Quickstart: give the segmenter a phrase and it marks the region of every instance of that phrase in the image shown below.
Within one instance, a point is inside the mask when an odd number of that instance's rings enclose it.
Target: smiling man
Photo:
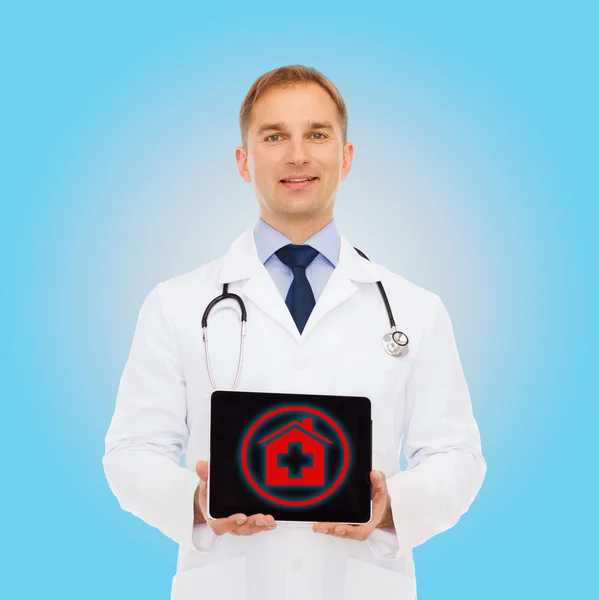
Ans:
[[[106,438],[105,473],[121,505],[181,545],[171,599],[213,598],[224,600],[362,600],[369,595],[406,600],[417,598],[412,549],[456,524],[475,499],[487,471],[448,312],[439,297],[359,255],[337,230],[333,212],[339,186],[351,169],[354,148],[347,140],[347,108],[335,85],[316,70],[292,65],[263,74],[251,87],[239,111],[242,145],[235,150],[240,176],[252,186],[260,210],[257,223],[241,235],[223,258],[157,285],[148,295],[140,311],[131,351],[119,387],[115,413]],[[236,514],[213,520],[207,514],[209,404],[213,386],[200,336],[202,309],[225,289],[242,297],[247,308],[247,334],[238,387],[245,390],[368,397],[371,403],[373,436],[372,519],[366,524],[275,522],[271,514]],[[217,381],[224,382],[238,360],[228,325],[211,334],[210,355]],[[390,327],[377,284],[383,282],[389,305],[409,337],[409,353],[387,353],[380,340]],[[408,469],[400,471],[399,460],[402,445]],[[180,453],[186,449],[186,466],[179,465]]]

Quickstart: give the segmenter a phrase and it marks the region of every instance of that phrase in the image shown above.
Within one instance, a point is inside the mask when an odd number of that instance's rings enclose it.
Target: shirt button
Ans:
[[[292,568],[296,570],[300,569],[303,565],[304,564],[302,559],[298,557],[292,561]]]

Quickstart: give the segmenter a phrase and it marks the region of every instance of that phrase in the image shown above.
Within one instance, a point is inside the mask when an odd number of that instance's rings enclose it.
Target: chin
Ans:
[[[303,209],[318,209],[322,204],[319,198],[308,194],[298,194],[294,195],[290,195],[279,198],[275,201],[276,206],[293,210],[298,208]]]
[[[291,217],[296,216],[317,216],[330,208],[330,202],[323,202],[320,198],[308,195],[303,195],[297,194],[295,196],[287,195],[271,198],[268,202],[263,197],[262,202],[267,210],[275,215],[287,216]]]
[[[305,203],[297,202],[295,203],[285,203],[279,206],[277,211],[285,214],[294,215],[313,215],[323,211],[323,207],[318,204],[310,203]]]

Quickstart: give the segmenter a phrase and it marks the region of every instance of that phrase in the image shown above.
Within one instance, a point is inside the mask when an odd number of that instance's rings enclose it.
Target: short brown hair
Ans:
[[[343,136],[343,143],[347,142],[347,125],[348,119],[346,106],[340,93],[334,84],[326,77],[314,68],[300,65],[291,65],[272,70],[259,77],[252,85],[241,106],[239,117],[242,143],[243,147],[247,149],[247,134],[253,106],[259,98],[267,89],[277,87],[286,87],[300,84],[315,83],[319,85],[331,96],[337,107],[341,121]]]

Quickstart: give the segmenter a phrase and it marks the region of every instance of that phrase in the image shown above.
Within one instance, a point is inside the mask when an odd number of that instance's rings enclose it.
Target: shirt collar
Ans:
[[[264,266],[258,255],[254,232],[254,228],[247,228],[232,244],[220,264],[217,280],[221,284],[234,282],[252,278],[257,275],[264,275],[265,271]],[[384,270],[377,265],[361,257],[343,236],[339,236],[339,261],[334,270],[341,273],[340,278],[344,277],[343,272],[351,281],[364,282],[378,282],[384,274]]]
[[[259,259],[263,264],[278,250],[284,246],[294,243],[283,234],[273,228],[260,217],[254,229],[254,238]],[[340,237],[333,218],[325,227],[306,240],[305,245],[309,245],[315,249],[321,254],[336,268],[339,260],[340,246]]]

